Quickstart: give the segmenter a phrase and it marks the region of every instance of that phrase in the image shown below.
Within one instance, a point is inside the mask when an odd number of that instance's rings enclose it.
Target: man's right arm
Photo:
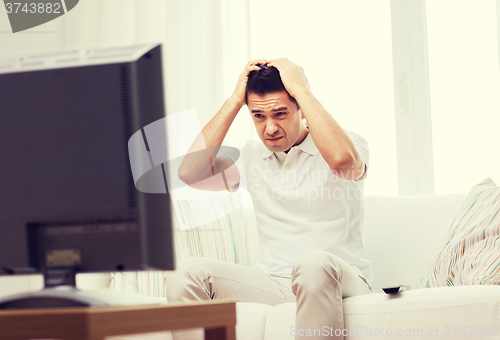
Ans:
[[[231,97],[227,99],[222,107],[203,129],[191,146],[187,154],[184,158],[179,168],[178,174],[180,179],[185,183],[192,187],[197,189],[217,191],[226,190],[233,191],[238,187],[240,180],[240,175],[234,163],[229,157],[217,156],[220,147],[233,121],[243,105],[245,105],[246,95],[246,85],[249,73],[252,71],[261,69],[256,64],[265,63],[265,60],[255,60],[249,62],[240,76],[235,90]]]

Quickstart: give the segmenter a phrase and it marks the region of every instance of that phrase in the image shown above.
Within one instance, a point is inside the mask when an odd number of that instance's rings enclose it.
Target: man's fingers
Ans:
[[[256,59],[258,60],[253,60],[249,62],[248,62],[247,66],[261,64],[265,64],[266,62],[266,60],[262,59]]]
[[[250,64],[252,65],[248,65],[247,68],[248,69],[253,69],[251,70],[256,69],[260,69],[260,66],[256,64]]]
[[[271,66],[283,71],[288,70],[287,72],[295,69],[299,71],[299,73],[304,74],[304,68],[300,66],[291,61],[286,58],[278,58],[280,59],[276,59],[268,60],[267,62],[268,66]]]
[[[274,66],[274,65],[277,61],[277,59],[273,59],[265,61],[268,63],[266,64],[270,66]]]
[[[244,77],[248,76],[248,74],[252,71],[256,71],[260,70],[259,64],[263,64],[266,63],[266,60],[262,59],[256,59],[258,60],[253,60],[248,62],[242,75],[240,76]]]
[[[290,65],[295,65],[295,64],[286,58],[277,58],[279,59],[275,59],[267,60],[267,64],[271,66],[275,66],[275,67],[279,65],[279,66],[283,66],[287,64]]]
[[[246,81],[251,71],[257,71],[261,69],[259,66],[255,65],[249,65],[249,67],[248,65],[240,76],[240,80],[242,81]]]
[[[267,65],[275,68],[279,70],[282,81],[287,91],[293,96],[294,90],[303,87],[310,89],[310,85],[309,84],[303,68],[286,58],[279,58],[275,59],[267,60]]]

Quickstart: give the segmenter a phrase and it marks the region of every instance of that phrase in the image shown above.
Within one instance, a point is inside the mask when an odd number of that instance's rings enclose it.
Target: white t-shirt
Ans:
[[[256,267],[271,275],[290,278],[294,261],[301,252],[310,249],[320,249],[333,253],[349,263],[356,272],[370,283],[372,279],[371,263],[366,259],[362,237],[364,211],[363,200],[364,177],[357,181],[345,180],[334,175],[314,143],[309,133],[302,143],[292,148],[287,154],[283,152],[273,153],[260,141],[249,140],[245,146],[240,149],[242,161],[245,175],[240,177],[240,186],[248,190],[252,198],[256,216],[261,252],[261,262]],[[362,156],[367,168],[369,160],[369,153],[367,143],[361,136],[349,131],[345,131],[353,142],[357,150]]]

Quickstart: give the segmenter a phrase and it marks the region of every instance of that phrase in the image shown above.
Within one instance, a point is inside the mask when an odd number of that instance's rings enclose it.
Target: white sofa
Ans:
[[[367,257],[372,261],[374,273],[373,287],[377,293],[343,299],[346,339],[354,340],[397,337],[407,339],[493,339],[500,339],[500,286],[467,286],[415,289],[436,254],[455,215],[465,199],[465,195],[389,196],[373,196],[365,198],[365,229],[364,234]],[[237,340],[276,340],[293,339],[295,312],[295,303],[290,303],[273,306],[255,303],[237,302]],[[251,264],[257,262],[259,257],[254,218],[250,205],[244,207],[247,224],[247,247]],[[13,290],[15,280],[18,290],[39,289],[41,278],[32,277],[28,280],[17,278],[0,278],[0,295]],[[80,276],[80,286],[88,288],[107,285],[107,276]],[[381,287],[407,284],[413,289],[393,296],[383,293]],[[169,339],[170,334],[156,334],[157,339]]]
[[[444,241],[447,231],[456,213],[461,206],[466,195],[451,195],[397,196],[374,196],[365,198],[365,224],[364,235],[367,257],[372,261],[374,273],[373,287],[377,293],[344,299],[345,339],[355,340],[397,337],[407,339],[500,339],[500,286],[464,286],[415,289],[428,269],[433,258]],[[239,340],[248,339],[284,340],[293,338],[296,306],[294,302],[275,306],[247,303],[237,303],[238,317],[237,334]],[[386,295],[381,288],[396,285],[409,285],[413,289],[396,295]]]

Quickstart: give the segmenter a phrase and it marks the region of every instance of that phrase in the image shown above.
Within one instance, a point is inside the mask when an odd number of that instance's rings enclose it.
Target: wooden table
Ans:
[[[236,309],[234,301],[220,301],[194,302],[175,302],[162,305],[108,307],[38,309],[0,311],[0,340],[54,339],[77,340],[101,340],[107,336],[132,334],[201,327],[205,328],[205,340],[235,340]]]

